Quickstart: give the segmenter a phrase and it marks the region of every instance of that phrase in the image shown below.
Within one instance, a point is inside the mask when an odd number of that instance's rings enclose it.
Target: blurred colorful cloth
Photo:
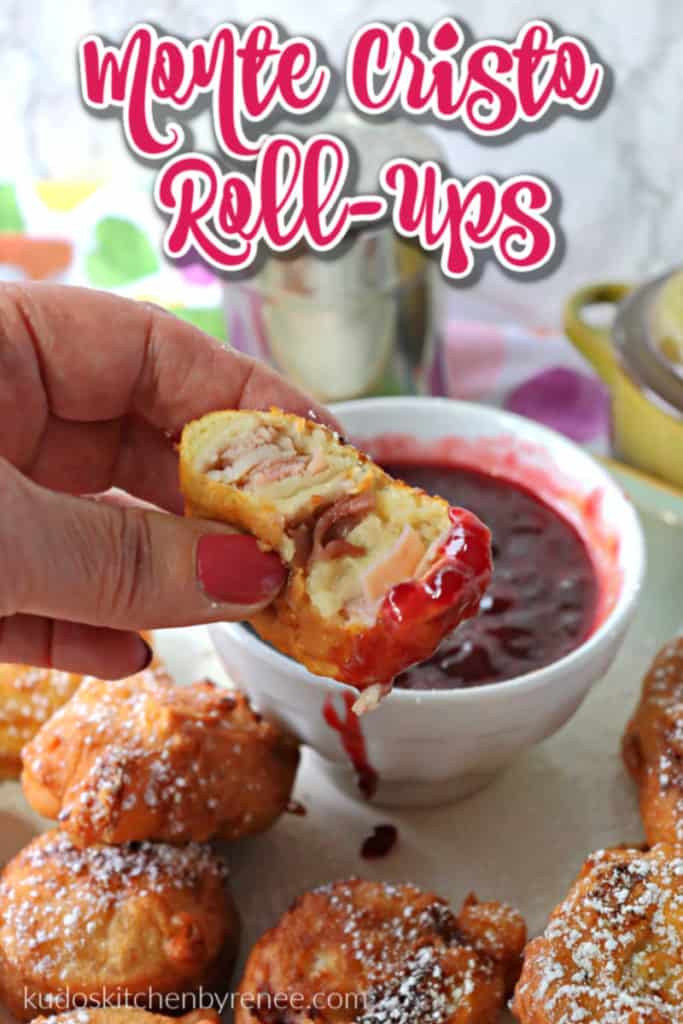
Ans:
[[[0,280],[35,279],[106,289],[127,297],[158,303],[222,340],[226,338],[220,281],[200,264],[189,262],[185,265],[171,264],[161,254],[162,221],[155,212],[145,182],[133,180],[122,183],[30,181],[0,183]]]
[[[536,420],[560,432],[600,454],[609,452],[609,395],[607,389],[583,358],[563,335],[536,331],[533,327],[457,320],[457,292],[451,299],[452,315],[448,323],[442,357],[443,392],[450,397],[493,404]]]
[[[161,254],[162,222],[150,200],[148,183],[141,178],[122,182],[30,181],[0,183],[0,280],[48,280],[109,290],[134,299],[156,302],[223,341],[227,338],[221,281],[200,262],[170,263]],[[449,315],[436,388],[447,396],[494,404],[540,421],[601,454],[609,448],[609,407],[606,389],[563,336],[536,331],[533,326],[501,323],[500,309],[488,321],[485,309],[477,312],[477,320],[462,317],[462,293],[451,289]]]

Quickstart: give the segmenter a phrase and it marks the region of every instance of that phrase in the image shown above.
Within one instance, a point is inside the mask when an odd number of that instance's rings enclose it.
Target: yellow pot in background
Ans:
[[[575,292],[565,306],[564,324],[566,333],[577,349],[591,362],[610,390],[612,403],[612,447],[616,457],[643,471],[654,475],[683,489],[683,366],[670,360],[670,352],[664,343],[658,344],[655,328],[661,313],[657,306],[658,296],[673,278],[668,274],[635,289],[625,284],[610,282],[591,284]],[[611,329],[598,327],[587,321],[585,314],[587,307],[597,304],[616,306],[616,314]]]

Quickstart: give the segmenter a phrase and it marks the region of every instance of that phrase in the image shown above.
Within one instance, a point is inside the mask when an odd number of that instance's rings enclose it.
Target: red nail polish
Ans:
[[[287,572],[277,553],[262,551],[253,537],[239,534],[209,534],[199,539],[197,550],[197,574],[200,585],[209,598],[218,602],[246,606],[255,605],[275,596],[284,584]]]
[[[139,671],[145,671],[151,664],[154,658],[154,651],[150,644],[142,637],[140,637],[141,644],[143,649],[142,654],[143,662]]]

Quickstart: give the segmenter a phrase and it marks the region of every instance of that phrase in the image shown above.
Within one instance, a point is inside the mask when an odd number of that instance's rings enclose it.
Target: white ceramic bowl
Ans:
[[[464,797],[482,787],[520,752],[555,733],[576,711],[592,686],[603,676],[615,656],[633,613],[644,570],[644,544],[637,516],[617,485],[594,459],[563,437],[526,419],[491,408],[447,400],[403,397],[341,403],[334,411],[352,438],[371,438],[390,433],[408,433],[422,443],[442,442],[443,451],[457,452],[453,461],[488,469],[531,486],[575,523],[598,556],[603,580],[603,620],[579,648],[550,665],[511,680],[470,689],[415,692],[396,690],[375,710],[360,719],[369,761],[380,777],[374,801],[387,805],[433,805]],[[358,795],[357,782],[338,733],[325,722],[323,708],[331,700],[342,711],[346,694],[355,692],[335,681],[313,675],[297,663],[280,654],[239,624],[224,623],[210,627],[215,646],[232,680],[251,695],[259,709],[283,723],[319,755],[319,765],[343,790]],[[391,444],[395,457],[400,457],[400,442]]]

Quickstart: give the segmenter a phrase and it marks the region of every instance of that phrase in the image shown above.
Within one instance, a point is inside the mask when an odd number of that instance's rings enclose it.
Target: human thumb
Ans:
[[[46,490],[29,480],[4,460],[0,459],[0,618],[23,613],[124,630],[167,627],[246,618],[270,602],[285,582],[286,570],[276,553],[262,551],[253,537],[229,532],[222,524],[196,519],[186,519],[155,511],[113,506]]]

